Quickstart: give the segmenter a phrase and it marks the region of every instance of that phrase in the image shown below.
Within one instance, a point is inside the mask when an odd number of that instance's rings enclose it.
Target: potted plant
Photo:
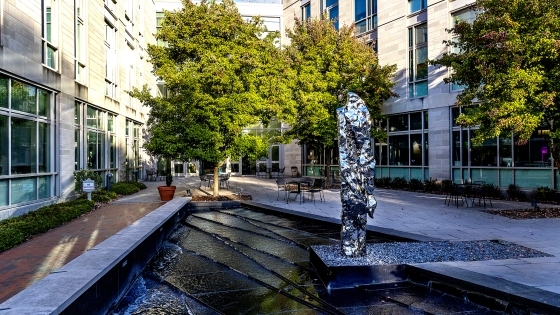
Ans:
[[[161,201],[168,201],[172,199],[173,199],[176,188],[176,186],[172,186],[173,178],[170,165],[171,163],[171,159],[167,159],[166,180],[166,186],[158,186],[158,191],[160,195]]]

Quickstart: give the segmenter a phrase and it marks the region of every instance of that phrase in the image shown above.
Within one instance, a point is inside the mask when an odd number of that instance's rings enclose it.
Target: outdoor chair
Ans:
[[[156,177],[157,173],[155,169],[151,168],[146,170],[146,180],[149,181],[156,180]]]
[[[285,167],[284,167],[278,170],[278,176],[279,178],[283,178],[284,177]]]
[[[487,198],[489,202],[491,207],[493,208],[493,205],[491,199],[488,195],[488,191],[483,187],[487,184],[483,181],[475,181],[474,184],[476,185],[475,194],[475,198],[479,197],[478,198],[478,203],[479,207],[481,205],[481,201],[483,201],[484,208],[486,208],[486,200]]]
[[[291,167],[291,176],[294,177],[299,177],[299,175],[298,168],[296,167]]]
[[[279,200],[279,196],[281,190],[282,191],[284,192],[284,197],[287,198],[288,192],[287,194],[287,189],[285,180],[283,179],[278,179],[276,180],[278,192],[277,200]]]
[[[210,186],[210,180],[208,176],[209,175],[201,175],[199,176],[200,180],[199,189],[201,188],[203,183],[208,187]]]
[[[463,199],[464,193],[463,189],[456,184],[452,183],[450,187],[449,197],[447,200],[447,205],[448,207],[451,203],[455,203],[456,206],[459,207],[459,197],[461,200],[461,205],[465,204]]]
[[[229,189],[229,180],[231,173],[225,173],[227,174],[220,175],[219,180],[219,186],[222,187]]]
[[[319,194],[320,202],[324,202],[324,193],[323,191],[325,182],[323,179],[319,178],[315,178],[312,183],[310,187],[305,192],[311,194],[311,198],[315,204],[315,194],[317,193]]]

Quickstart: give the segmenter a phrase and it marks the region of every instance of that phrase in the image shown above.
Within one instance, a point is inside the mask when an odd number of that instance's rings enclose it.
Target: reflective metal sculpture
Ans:
[[[348,96],[348,101],[345,106],[337,109],[339,133],[339,158],[340,162],[342,211],[341,218],[342,223],[341,238],[341,244],[343,255],[347,257],[360,257],[366,255],[366,236],[367,214],[372,218],[377,204],[375,197],[373,196],[374,188],[375,159],[371,151],[371,139],[370,135],[371,125],[369,112],[363,101],[357,94],[350,92]]]

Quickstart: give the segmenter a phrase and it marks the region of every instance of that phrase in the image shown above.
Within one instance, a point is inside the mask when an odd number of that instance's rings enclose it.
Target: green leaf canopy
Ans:
[[[156,76],[165,83],[165,95],[154,97],[147,88],[133,90],[131,94],[150,107],[148,126],[149,138],[144,146],[148,153],[174,159],[202,159],[218,166],[229,156],[249,155],[254,157],[265,155],[268,144],[264,139],[255,136],[242,134],[243,127],[259,121],[266,123],[273,117],[282,118],[290,104],[287,68],[275,43],[278,39],[278,33],[266,33],[262,22],[257,18],[245,22],[232,0],[219,1],[206,1],[196,4],[183,0],[183,8],[173,12],[167,12],[156,37],[163,45],[149,45],[148,52]]]

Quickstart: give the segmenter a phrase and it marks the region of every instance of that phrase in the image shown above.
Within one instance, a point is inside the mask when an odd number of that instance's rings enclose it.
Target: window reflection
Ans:
[[[11,149],[11,170],[12,174],[25,174],[34,173],[37,171],[36,152],[36,122],[34,121],[12,117],[11,124],[12,129],[11,138],[12,145]]]

